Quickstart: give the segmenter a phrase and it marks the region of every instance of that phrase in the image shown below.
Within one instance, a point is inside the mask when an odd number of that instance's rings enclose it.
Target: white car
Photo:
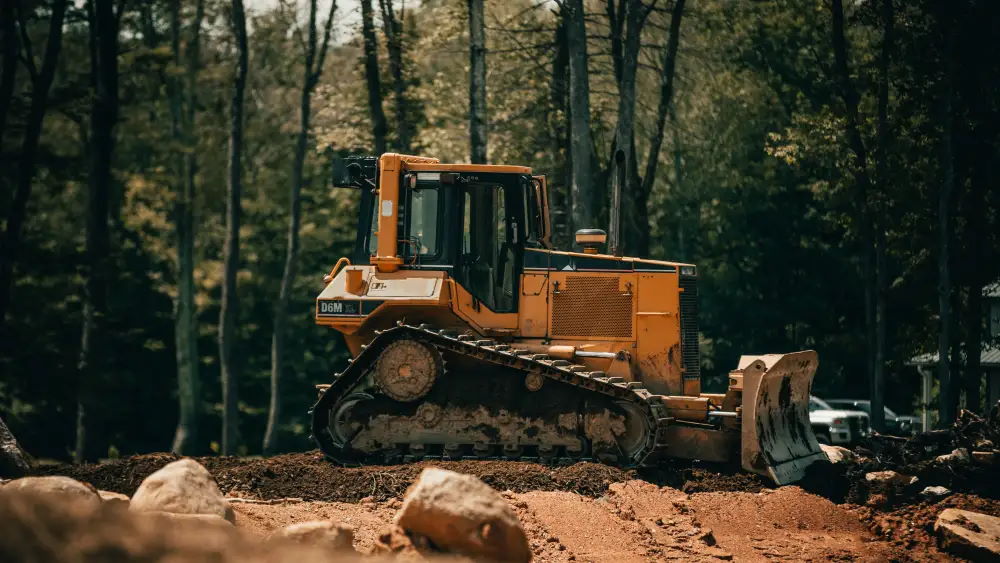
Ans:
[[[810,396],[809,411],[811,425],[817,439],[821,444],[844,445],[852,445],[869,436],[870,432],[869,416],[864,412],[855,410],[845,410],[835,409],[818,397]]]

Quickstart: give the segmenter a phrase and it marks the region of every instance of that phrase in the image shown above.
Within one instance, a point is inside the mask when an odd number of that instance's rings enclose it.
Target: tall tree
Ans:
[[[378,48],[377,39],[374,28],[372,0],[361,0],[362,22],[362,33],[364,56],[364,64],[367,87],[369,110],[371,115],[373,135],[376,155],[380,155],[386,151],[387,122],[383,107],[382,87],[378,59]]]
[[[292,180],[289,199],[289,219],[286,254],[281,284],[275,309],[271,353],[271,380],[269,412],[263,443],[264,452],[270,454],[276,452],[280,446],[280,427],[283,422],[281,398],[287,333],[288,306],[293,285],[296,277],[299,248],[299,233],[301,218],[301,191],[304,173],[304,166],[310,129],[312,94],[321,76],[331,36],[332,26],[337,5],[335,1],[331,1],[328,15],[324,26],[322,40],[317,37],[317,0],[309,0],[309,16],[304,60],[303,79],[300,95],[300,119],[292,165]]]
[[[868,167],[868,151],[861,134],[859,108],[860,96],[851,77],[847,41],[845,35],[844,13],[842,0],[834,0],[831,4],[832,16],[832,43],[835,61],[835,76],[845,110],[847,143],[854,156],[854,180],[857,197],[861,227],[862,262],[866,335],[866,366],[870,383],[871,417],[872,427],[879,431],[885,431],[885,422],[882,396],[874,392],[885,384],[876,381],[874,357],[876,335],[875,326],[875,274],[872,214],[869,202],[871,195],[871,182]]]
[[[383,31],[385,35],[388,53],[389,68],[393,84],[393,93],[395,100],[395,125],[397,133],[397,146],[399,151],[405,154],[411,152],[411,117],[409,113],[409,104],[406,94],[407,86],[404,71],[404,50],[403,46],[405,13],[402,5],[397,18],[393,0],[379,0],[383,23]]]
[[[966,220],[965,263],[970,264],[967,283],[967,302],[964,322],[966,339],[964,383],[967,409],[977,412],[982,408],[982,353],[984,326],[984,288],[998,273],[997,260],[990,257],[990,248],[997,248],[989,233],[996,234],[998,228],[989,225],[991,207],[989,196],[995,175],[998,141],[998,111],[996,91],[1000,83],[996,71],[997,47],[991,32],[996,23],[1000,9],[995,3],[974,3],[963,15],[962,57],[982,57],[993,64],[964,65],[960,68],[963,103],[972,129],[966,137],[970,142],[969,180],[964,213]]]
[[[101,367],[109,351],[105,345],[106,337],[107,298],[110,280],[110,248],[109,207],[112,179],[112,160],[115,144],[114,131],[118,116],[118,17],[115,12],[113,0],[93,0],[87,8],[90,21],[92,98],[89,135],[90,153],[87,207],[85,277],[83,308],[83,323],[79,367],[80,374],[74,459],[78,463],[90,457],[92,445],[87,435],[89,419],[96,404],[96,380],[103,371]]]
[[[31,84],[31,93],[27,121],[18,160],[15,190],[4,232],[0,241],[0,333],[2,335],[13,282],[13,268],[20,244],[34,177],[39,143],[42,133],[42,126],[48,107],[48,100],[62,44],[63,24],[68,0],[54,0],[51,6],[47,44],[40,68],[37,67],[29,37],[25,28],[26,20],[22,6],[17,6],[12,2],[4,2],[4,64],[1,97],[5,96],[8,87],[13,94],[15,65],[10,64],[7,51],[17,44],[16,38],[10,36],[15,30],[15,24],[7,18],[16,10],[20,32],[25,41],[21,48]],[[6,119],[8,108],[2,108],[1,119]],[[6,129],[5,124],[0,129],[0,141]],[[9,105],[9,99],[2,102]],[[13,57],[17,57],[16,47]]]
[[[25,476],[31,469],[31,461],[7,426],[2,417],[0,417],[0,478],[15,478]]]
[[[642,221],[641,227],[648,224],[648,202],[656,175],[664,134],[665,126],[672,102],[674,79],[679,40],[681,22],[684,12],[685,0],[675,0],[671,13],[671,19],[668,40],[663,48],[660,79],[660,93],[656,116],[656,123],[650,143],[641,188],[637,191],[635,205],[638,215],[636,219]],[[640,256],[648,254],[648,234],[644,247],[636,250]]]
[[[609,13],[615,14],[612,24],[612,38],[613,58],[618,79],[618,114],[609,169],[611,199],[610,203],[609,250],[616,255],[624,250],[624,242],[620,219],[622,206],[634,211],[634,195],[639,186],[635,152],[634,126],[636,102],[636,80],[642,30],[655,2],[646,7],[640,0],[619,0],[619,7],[616,11],[613,6],[613,0],[609,0]],[[624,31],[619,54],[614,30],[621,26]],[[635,225],[637,231],[648,232],[648,226]]]
[[[954,93],[952,71],[954,62],[955,42],[955,29],[945,8],[938,15],[937,24],[940,29],[944,48],[942,58],[942,76],[937,104],[937,119],[940,132],[938,159],[941,175],[938,197],[938,252],[937,261],[938,279],[937,290],[939,318],[937,375],[939,383],[940,419],[942,424],[950,424],[956,415],[957,403],[956,385],[953,380],[951,351],[953,342],[953,324],[952,303],[953,295],[951,271],[951,250],[954,226],[952,220],[954,204],[955,178],[953,144],[953,101]]]
[[[469,135],[470,139],[470,162],[475,163],[487,163],[487,143],[488,133],[486,80],[485,10],[483,0],[468,0],[470,51]]]
[[[884,431],[885,422],[884,415],[886,349],[887,330],[888,254],[885,222],[889,189],[888,161],[891,139],[888,113],[890,60],[893,47],[894,17],[893,0],[881,0],[881,21],[883,30],[878,67],[876,171],[877,190],[874,196],[873,206],[874,210],[872,224],[874,231],[874,317],[875,329],[873,365],[869,384],[873,423],[876,429]]]
[[[191,454],[197,449],[200,394],[201,387],[197,341],[197,313],[195,301],[194,267],[195,253],[195,198],[198,164],[196,147],[197,83],[200,64],[200,47],[202,22],[204,15],[204,0],[197,0],[193,17],[189,27],[184,55],[181,51],[181,5],[180,0],[171,0],[171,36],[174,65],[185,70],[183,76],[174,76],[168,85],[171,100],[172,132],[175,143],[175,177],[177,196],[174,212],[177,243],[177,298],[175,308],[175,333],[179,405],[180,413],[172,447],[174,453]]]
[[[566,36],[569,64],[570,159],[572,163],[571,180],[571,198],[572,214],[571,229],[591,228],[596,226],[594,214],[595,190],[594,184],[595,172],[593,165],[596,157],[591,132],[590,92],[586,26],[583,0],[563,0],[561,12],[566,21]]]
[[[240,250],[239,231],[241,218],[243,133],[244,101],[248,69],[248,51],[245,12],[242,0],[231,0],[230,23],[236,47],[237,57],[230,107],[230,126],[227,189],[226,234],[224,249],[223,278],[219,328],[220,365],[223,395],[222,452],[228,455],[235,453],[239,434],[238,429],[239,420],[237,386],[238,376],[233,356],[238,301],[236,292]]]
[[[549,118],[551,150],[554,159],[553,166],[548,179],[553,237],[553,244],[558,248],[568,248],[572,240],[572,219],[571,215],[572,201],[572,157],[569,132],[570,125],[569,102],[569,54],[566,35],[568,20],[566,8],[560,5],[554,32],[554,48],[552,52],[551,73],[549,87],[549,93],[551,112]]]
[[[0,144],[6,129],[6,121],[11,102],[13,98],[15,87],[16,72],[18,67],[18,59],[20,52],[20,46],[17,34],[17,26],[16,22],[17,14],[16,6],[19,0],[10,0],[0,4],[0,63],[2,67],[0,71]]]

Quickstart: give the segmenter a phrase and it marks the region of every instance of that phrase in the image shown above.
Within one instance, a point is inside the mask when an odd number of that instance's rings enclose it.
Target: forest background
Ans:
[[[524,164],[548,176],[558,246],[569,248],[575,228],[608,227],[613,184],[621,182],[622,252],[699,264],[701,348],[706,387],[721,386],[740,354],[816,349],[822,359],[813,390],[820,396],[879,397],[900,413],[918,408],[919,377],[907,361],[920,352],[940,353],[934,404],[948,420],[959,406],[981,411],[985,384],[977,350],[990,344],[984,291],[1000,277],[1000,190],[996,189],[1000,119],[1000,4],[987,0],[780,0],[769,2],[706,0],[362,0],[354,2],[203,0],[6,0],[0,15],[0,414],[28,451],[40,457],[90,459],[149,451],[249,454],[308,449],[307,412],[316,390],[348,358],[340,335],[312,324],[312,305],[326,271],[353,243],[358,195],[328,183],[333,156],[394,151],[438,157],[443,161]]]

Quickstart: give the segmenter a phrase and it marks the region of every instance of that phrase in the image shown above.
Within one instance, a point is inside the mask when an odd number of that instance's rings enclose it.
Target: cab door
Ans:
[[[482,329],[514,330],[517,326],[518,298],[523,255],[523,237],[520,224],[519,195],[508,182],[481,180],[458,186],[461,242],[456,267],[458,314]]]

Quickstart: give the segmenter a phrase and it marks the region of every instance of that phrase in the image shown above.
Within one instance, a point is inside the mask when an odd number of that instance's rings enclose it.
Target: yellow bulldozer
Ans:
[[[342,257],[324,279],[325,287],[315,301],[315,322],[342,332],[352,357],[330,383],[318,385],[319,399],[312,409],[312,436],[325,456],[344,465],[397,463],[428,459],[511,459],[558,463],[591,460],[628,467],[649,467],[669,457],[734,463],[783,485],[800,479],[811,462],[825,458],[808,422],[808,397],[818,358],[814,351],[742,357],[724,393],[701,393],[697,308],[697,267],[691,264],[604,254],[605,232],[586,228],[575,233],[579,252],[553,249],[545,178],[522,166],[443,164],[438,159],[388,153],[381,156],[335,159],[332,185],[360,190],[357,238],[352,257]]]

